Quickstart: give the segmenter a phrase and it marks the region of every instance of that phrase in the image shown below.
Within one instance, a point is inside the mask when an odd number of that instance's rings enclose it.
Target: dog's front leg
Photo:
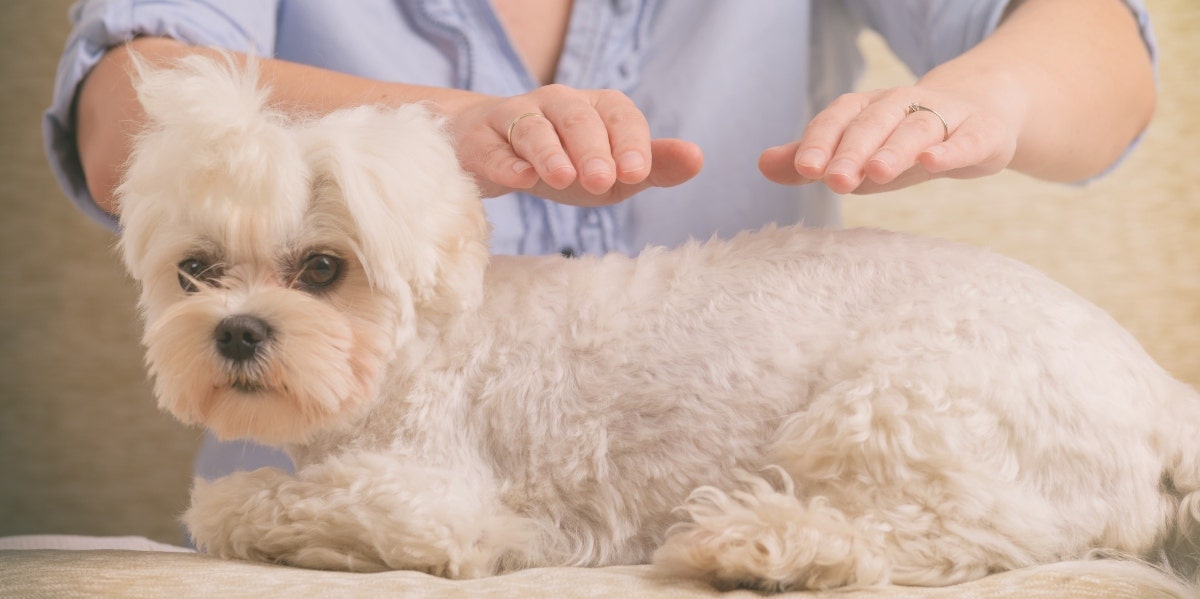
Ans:
[[[184,520],[198,548],[219,557],[283,563],[309,568],[357,571],[415,570],[456,579],[492,575],[508,563],[522,562],[523,549],[532,537],[530,522],[513,514],[495,499],[489,482],[469,472],[404,464],[391,455],[361,454],[336,457],[301,469],[295,476],[272,468],[234,474],[209,482],[197,478]]]

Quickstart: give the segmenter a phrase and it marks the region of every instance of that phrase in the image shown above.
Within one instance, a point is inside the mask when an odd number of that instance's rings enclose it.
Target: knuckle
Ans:
[[[647,134],[649,128],[643,115],[638,110],[618,110],[607,113],[606,121],[610,128],[619,128],[624,130],[635,129],[645,129]]]
[[[867,105],[868,101],[865,95],[857,92],[850,92],[841,94],[830,103],[830,108],[843,109],[862,109]]]
[[[577,98],[579,94],[577,90],[561,83],[552,83],[536,89],[533,93],[545,96],[553,100],[560,101]]]
[[[940,140],[943,135],[943,128],[941,122],[935,117],[931,115],[923,115],[919,118],[910,118],[909,126],[919,134],[924,137],[936,137]]]
[[[980,131],[971,129],[964,129],[953,133],[957,143],[961,146],[970,149],[982,149],[988,145],[988,141],[984,135],[982,135]],[[939,123],[938,130],[940,132],[941,128]]]
[[[509,136],[509,140],[515,153],[519,145],[522,146],[531,138],[533,128],[519,125],[512,128]]]
[[[481,163],[485,169],[498,169],[514,155],[514,151],[503,145],[493,145],[479,153],[479,158]]]
[[[549,145],[547,145],[533,151],[533,162],[540,164],[547,164],[553,158],[562,152],[561,148]]]
[[[633,106],[632,100],[625,94],[617,90],[607,89],[599,89],[594,92],[598,102],[615,105],[624,105]]]
[[[880,100],[885,101],[898,103],[907,106],[912,103],[916,95],[913,87],[896,87],[884,90],[880,95]]]
[[[880,132],[887,131],[894,128],[894,124],[885,117],[876,111],[867,111],[861,113],[852,120],[850,127],[860,127],[868,130]]]
[[[817,134],[829,134],[838,131],[842,128],[841,121],[832,115],[826,112],[822,112],[815,116],[810,122],[808,126],[808,131]]]
[[[510,113],[514,115],[535,111],[537,108],[535,103],[530,101],[529,96],[524,95],[520,96],[514,96],[505,98],[496,104],[495,110],[502,114],[506,115]]]
[[[569,134],[589,128],[594,122],[595,114],[588,110],[571,110],[562,115],[556,125],[560,133],[565,133]]]

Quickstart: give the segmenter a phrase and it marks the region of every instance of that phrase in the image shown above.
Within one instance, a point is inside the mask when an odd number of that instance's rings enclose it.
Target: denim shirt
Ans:
[[[813,112],[852,87],[863,66],[855,41],[863,26],[879,31],[899,57],[918,75],[974,46],[995,28],[1009,0],[575,0],[555,80],[572,87],[618,89],[629,95],[646,114],[655,137],[680,137],[699,144],[707,157],[703,172],[692,181],[672,189],[650,189],[619,205],[600,208],[571,208],[517,192],[485,202],[494,229],[493,251],[505,254],[636,252],[647,244],[677,245],[690,237],[726,236],[767,223],[825,225],[838,223],[837,203],[823,186],[785,187],[768,183],[756,169],[757,156],[768,147],[796,140]],[[71,11],[74,28],[60,64],[53,102],[43,121],[48,153],[63,188],[85,212],[113,227],[115,222],[96,207],[87,192],[75,147],[70,112],[78,84],[107,48],[138,35],[167,35],[193,44],[222,46],[382,80],[467,89],[500,96],[518,95],[536,86],[488,0],[204,0],[94,0],[79,2]],[[1152,45],[1147,16],[1141,0],[1130,0],[1148,43]]]
[[[767,182],[756,168],[761,150],[798,139],[813,113],[852,88],[863,67],[856,37],[867,26],[879,33],[917,76],[969,49],[995,29],[1009,0],[575,0],[554,81],[576,88],[615,88],[629,95],[644,112],[656,137],[677,137],[697,143],[705,154],[705,167],[695,179],[671,189],[649,189],[618,205],[598,208],[570,207],[516,192],[484,202],[493,227],[492,250],[504,254],[636,252],[648,244],[675,246],[691,238],[729,235],[768,224],[837,225],[837,199],[821,184],[790,188]],[[64,191],[89,215],[115,228],[115,220],[96,206],[87,192],[75,146],[70,111],[80,81],[108,48],[139,35],[164,35],[194,44],[226,47],[381,80],[466,89],[504,97],[524,93],[536,86],[488,0],[84,0],[69,13],[74,25],[59,66],[53,101],[43,120],[48,155]],[[212,476],[255,460],[242,447],[232,446],[230,459],[215,457],[212,443],[201,457],[201,475]],[[1152,54],[1154,47],[1147,14],[1141,0],[1128,0]]]

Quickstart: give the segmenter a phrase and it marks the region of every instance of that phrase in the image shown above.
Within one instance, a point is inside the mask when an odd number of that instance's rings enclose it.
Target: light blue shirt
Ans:
[[[628,94],[644,112],[656,137],[677,137],[697,143],[705,153],[705,168],[696,178],[675,188],[647,190],[622,204],[600,208],[572,208],[517,192],[485,202],[494,229],[493,252],[509,254],[636,252],[647,244],[676,245],[692,237],[726,236],[769,223],[832,225],[839,223],[837,200],[822,184],[786,188],[766,181],[756,167],[761,150],[798,139],[811,116],[841,93],[851,90],[864,65],[855,42],[864,26],[876,30],[917,76],[971,48],[995,29],[1009,0],[575,0],[555,80],[576,88],[613,88]],[[505,97],[526,92],[538,85],[515,51],[488,0],[92,0],[80,2],[70,11],[74,26],[59,67],[53,103],[43,119],[47,151],[61,185],[83,211],[115,229],[115,220],[97,207],[88,194],[75,147],[70,113],[78,84],[108,48],[139,35],[166,35],[192,44],[222,46],[381,80],[466,89]],[[1148,16],[1141,0],[1127,0],[1153,55],[1154,47]],[[230,467],[208,449],[201,459],[202,474],[219,475]],[[238,447],[234,461],[246,461]]]

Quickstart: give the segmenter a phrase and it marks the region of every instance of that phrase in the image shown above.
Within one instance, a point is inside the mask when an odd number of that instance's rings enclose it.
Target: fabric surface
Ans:
[[[141,551],[179,552],[194,553],[192,549],[160,543],[140,536],[96,536],[74,535],[15,535],[0,538],[0,551],[11,550],[41,550],[45,549],[62,550],[118,550]]]
[[[646,565],[602,568],[545,568],[521,571],[500,577],[453,581],[414,572],[391,572],[367,574],[307,570],[264,564],[220,560],[197,554],[117,551],[39,551],[0,551],[0,596],[14,598],[121,596],[127,598],[154,597],[407,597],[552,597],[568,599],[591,597],[653,598],[661,597],[750,599],[764,597],[759,593],[743,590],[722,593],[700,582],[657,578]],[[1152,599],[1184,596],[1166,581],[1157,585],[1148,568],[1132,563],[1102,561],[1065,563],[998,574],[966,584],[941,588],[887,587],[854,591],[782,593],[775,597],[798,599],[985,599],[1018,597],[1022,599]]]

